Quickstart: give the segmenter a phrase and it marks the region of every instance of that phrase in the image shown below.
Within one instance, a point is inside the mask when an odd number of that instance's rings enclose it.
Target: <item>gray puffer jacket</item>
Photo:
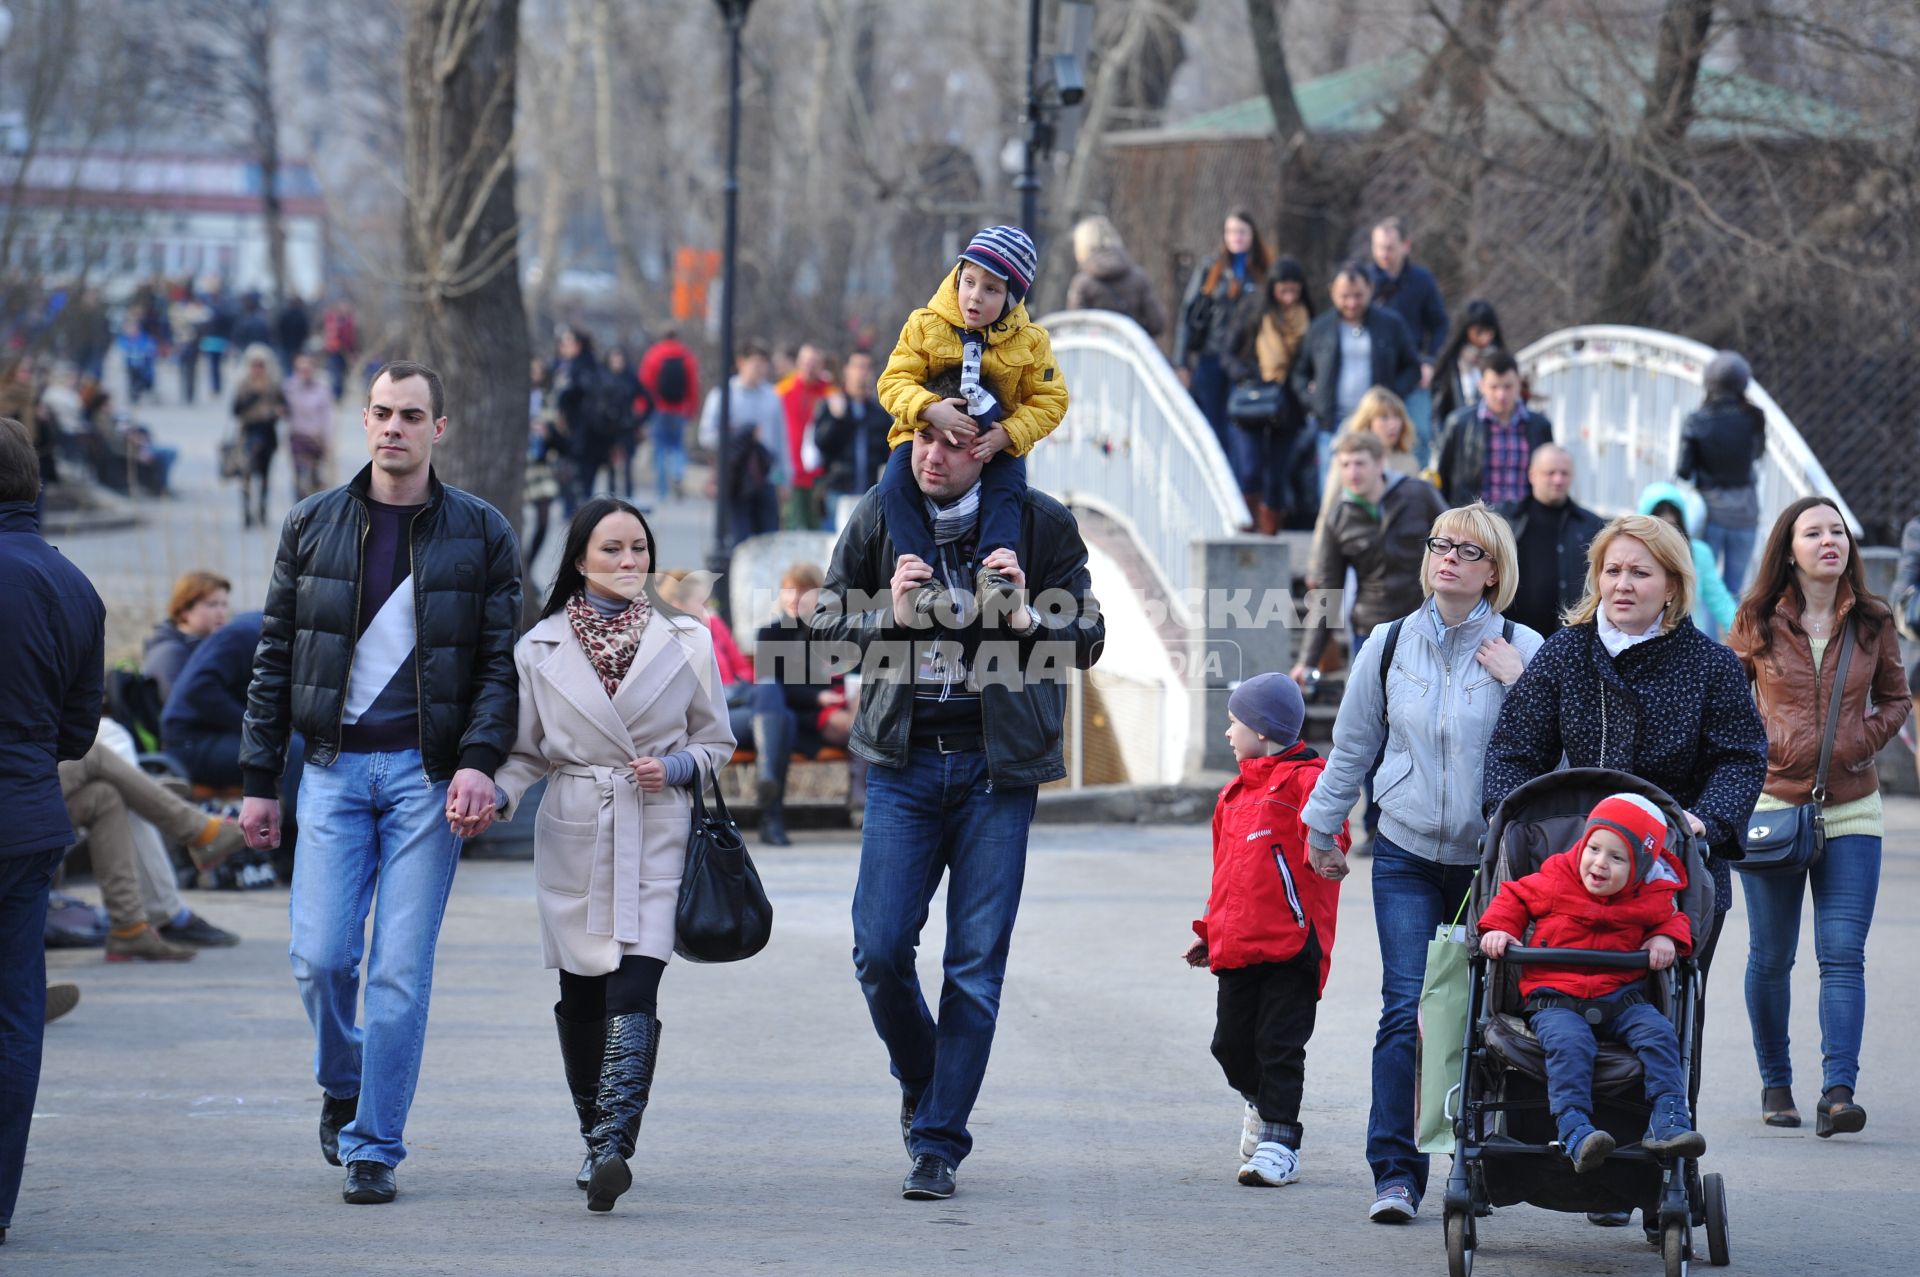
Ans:
[[[1445,864],[1477,864],[1479,840],[1487,828],[1481,805],[1482,760],[1508,690],[1474,656],[1482,640],[1501,636],[1505,619],[1493,611],[1452,628],[1442,643],[1429,605],[1425,602],[1404,620],[1386,681],[1386,702],[1383,708],[1379,659],[1391,626],[1376,626],[1352,664],[1334,728],[1333,752],[1302,814],[1311,844],[1329,850],[1361,791],[1364,776],[1384,743],[1386,749],[1374,783],[1382,836],[1409,853]],[[1529,663],[1544,641],[1534,630],[1516,624],[1512,643]]]

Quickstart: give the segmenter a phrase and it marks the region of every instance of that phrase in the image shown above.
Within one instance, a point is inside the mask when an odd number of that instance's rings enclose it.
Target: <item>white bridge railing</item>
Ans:
[[[1581,503],[1607,516],[1633,511],[1646,484],[1675,478],[1683,419],[1703,402],[1703,373],[1716,351],[1700,342],[1650,329],[1621,326],[1586,326],[1560,330],[1525,348],[1517,355],[1537,404],[1554,421],[1556,438],[1574,455],[1576,494]],[[1766,415],[1767,449],[1756,469],[1761,517],[1759,542],[1780,510],[1803,496],[1828,496],[1858,537],[1862,527],[1801,435],[1770,396],[1757,383],[1749,386],[1748,397]]]
[[[1106,311],[1067,311],[1043,319],[1069,390],[1070,406],[1062,426],[1028,455],[1029,483],[1072,505],[1091,508],[1127,527],[1162,581],[1175,617],[1182,620],[1192,581],[1192,546],[1198,541],[1235,535],[1251,516],[1213,432],[1153,340],[1130,318]]]

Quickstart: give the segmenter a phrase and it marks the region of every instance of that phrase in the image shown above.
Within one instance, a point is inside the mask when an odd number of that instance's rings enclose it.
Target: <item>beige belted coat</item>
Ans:
[[[562,612],[543,619],[524,635],[514,649],[520,692],[517,740],[494,781],[506,794],[505,817],[512,820],[527,789],[543,777],[549,778],[534,829],[537,898],[546,966],[581,975],[608,974],[629,954],[668,960],[673,949],[676,902],[690,827],[691,799],[687,788],[670,786],[650,795],[634,784],[629,760],[689,750],[710,774],[729,762],[735,746],[709,631],[697,620],[656,612],[648,623],[628,674],[610,699]]]

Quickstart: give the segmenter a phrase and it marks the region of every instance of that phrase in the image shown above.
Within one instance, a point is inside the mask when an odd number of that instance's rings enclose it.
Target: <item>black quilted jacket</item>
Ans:
[[[516,538],[504,517],[490,505],[432,477],[427,507],[414,516],[410,534],[415,597],[421,752],[428,777],[438,783],[465,766],[491,774],[506,756],[516,735],[518,691],[513,651],[521,603],[520,558]],[[268,593],[243,728],[241,760],[247,796],[276,797],[290,730],[303,734],[309,763],[328,766],[338,755],[342,711],[356,639],[362,546],[371,522],[366,503],[370,465],[346,485],[314,495],[292,508],[285,521]]]

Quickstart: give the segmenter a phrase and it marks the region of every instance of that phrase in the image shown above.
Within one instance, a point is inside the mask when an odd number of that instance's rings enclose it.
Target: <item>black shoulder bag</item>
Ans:
[[[692,789],[692,823],[677,902],[675,952],[688,961],[714,963],[739,961],[757,954],[769,941],[772,924],[772,908],[739,829],[728,812],[716,776],[710,777],[703,767]],[[702,794],[708,782],[714,785],[714,809],[709,811]]]
[[[1744,859],[1731,861],[1732,867],[1745,873],[1782,874],[1807,870],[1822,857],[1827,841],[1822,805],[1827,799],[1827,779],[1853,643],[1853,627],[1850,620],[1842,629],[1833,685],[1823,732],[1811,802],[1782,810],[1756,811],[1750,819]]]

